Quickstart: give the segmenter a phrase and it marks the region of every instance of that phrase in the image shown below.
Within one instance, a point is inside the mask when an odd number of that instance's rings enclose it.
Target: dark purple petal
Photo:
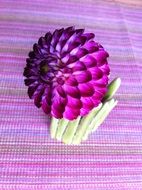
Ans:
[[[35,82],[36,80],[37,82],[37,77],[35,76],[33,77],[31,77],[24,80],[26,86],[28,86]]]
[[[38,108],[42,106],[41,105],[42,96],[44,92],[44,88],[41,84],[40,87],[39,85],[33,96],[34,100],[34,103]]]
[[[37,82],[35,85],[34,83],[30,86],[29,86],[28,90],[28,94],[30,98],[32,98],[34,93],[36,90],[38,86]]]
[[[47,46],[46,41],[44,37],[40,37],[38,41],[39,46],[42,48],[44,47],[45,49]]]
[[[49,114],[51,111],[51,107],[46,98],[45,96],[43,100],[42,98],[42,103],[41,104],[43,111],[47,114]]]
[[[52,34],[49,32],[47,32],[45,36],[45,38],[47,46],[49,46],[51,42],[52,38]]]
[[[75,30],[76,34],[80,35],[83,34],[84,30],[85,29],[77,29]]]
[[[94,38],[96,36],[92,33],[85,33],[81,36],[85,36],[87,40],[87,41]]]
[[[31,51],[29,53],[29,57],[32,59],[34,59],[36,56],[35,52]]]
[[[59,30],[55,30],[52,36],[51,44],[53,48],[54,47],[55,48],[64,30],[63,28]]]
[[[41,49],[39,45],[35,43],[33,46],[34,53],[36,54],[36,57],[41,57],[39,56],[43,53],[41,53]]]

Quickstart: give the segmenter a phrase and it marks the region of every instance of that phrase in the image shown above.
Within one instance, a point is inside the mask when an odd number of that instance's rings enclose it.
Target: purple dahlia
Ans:
[[[75,119],[79,116],[85,116],[91,110],[99,105],[107,91],[108,79],[109,73],[110,71],[107,60],[108,54],[101,45],[94,40],[94,33],[84,33],[84,29],[76,29],[73,27],[69,27],[65,29],[64,28],[55,30],[53,33],[49,32],[43,37],[39,37],[38,43],[33,44],[33,50],[29,54],[29,58],[26,59],[27,64],[24,70],[25,83],[28,87],[28,94],[30,98],[34,99],[34,103],[38,108],[41,107],[45,113],[50,115],[58,119],[61,118],[65,118],[69,120]]]

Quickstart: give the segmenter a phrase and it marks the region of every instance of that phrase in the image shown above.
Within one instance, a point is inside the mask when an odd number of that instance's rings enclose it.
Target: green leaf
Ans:
[[[105,96],[103,100],[105,101],[110,99],[114,96],[116,92],[119,88],[121,83],[121,79],[119,78],[115,78],[108,86],[108,91]]]

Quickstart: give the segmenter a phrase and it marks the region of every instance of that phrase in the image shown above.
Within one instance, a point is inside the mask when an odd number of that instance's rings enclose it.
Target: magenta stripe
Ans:
[[[142,189],[142,89],[142,42],[141,38],[142,30],[142,0],[133,0],[71,0],[67,1],[63,0],[29,0],[25,1],[17,0],[1,0],[0,3],[0,189],[5,190],[64,190],[137,190]],[[28,98],[27,93],[27,88],[24,86],[22,73],[25,66],[27,55],[38,38],[50,30],[52,31],[56,28],[66,27],[72,25],[78,28],[85,28],[87,32],[94,32],[96,35],[96,40],[103,44],[106,49],[110,54],[109,61],[111,69],[111,79],[119,75],[122,80],[122,85],[116,96],[119,101],[118,105],[113,111],[101,127],[95,133],[91,135],[88,141],[78,146],[66,146],[58,142],[51,140],[49,136],[49,121],[47,116],[39,109],[33,106],[33,101]]]

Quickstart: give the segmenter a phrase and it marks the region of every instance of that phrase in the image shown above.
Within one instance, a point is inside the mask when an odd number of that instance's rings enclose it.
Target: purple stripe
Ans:
[[[138,190],[142,189],[142,102],[142,65],[142,42],[141,38],[142,28],[142,1],[138,0],[105,0],[88,1],[84,0],[72,1],[58,0],[30,0],[25,1],[15,0],[1,0],[0,3],[0,189],[9,190],[48,190],[46,189],[55,190],[59,189],[64,190],[95,190]],[[50,139],[49,134],[49,121],[47,117],[41,110],[34,107],[33,101],[28,98],[27,93],[27,88],[24,86],[22,73],[26,63],[27,55],[38,38],[50,30],[52,31],[56,28],[66,27],[72,25],[78,28],[84,28],[88,32],[94,32],[96,35],[96,41],[100,42],[110,54],[109,61],[111,69],[111,79],[119,75],[122,80],[122,85],[116,97],[119,101],[118,105],[113,111],[105,122],[95,133],[91,135],[88,141],[78,146],[66,146]]]

